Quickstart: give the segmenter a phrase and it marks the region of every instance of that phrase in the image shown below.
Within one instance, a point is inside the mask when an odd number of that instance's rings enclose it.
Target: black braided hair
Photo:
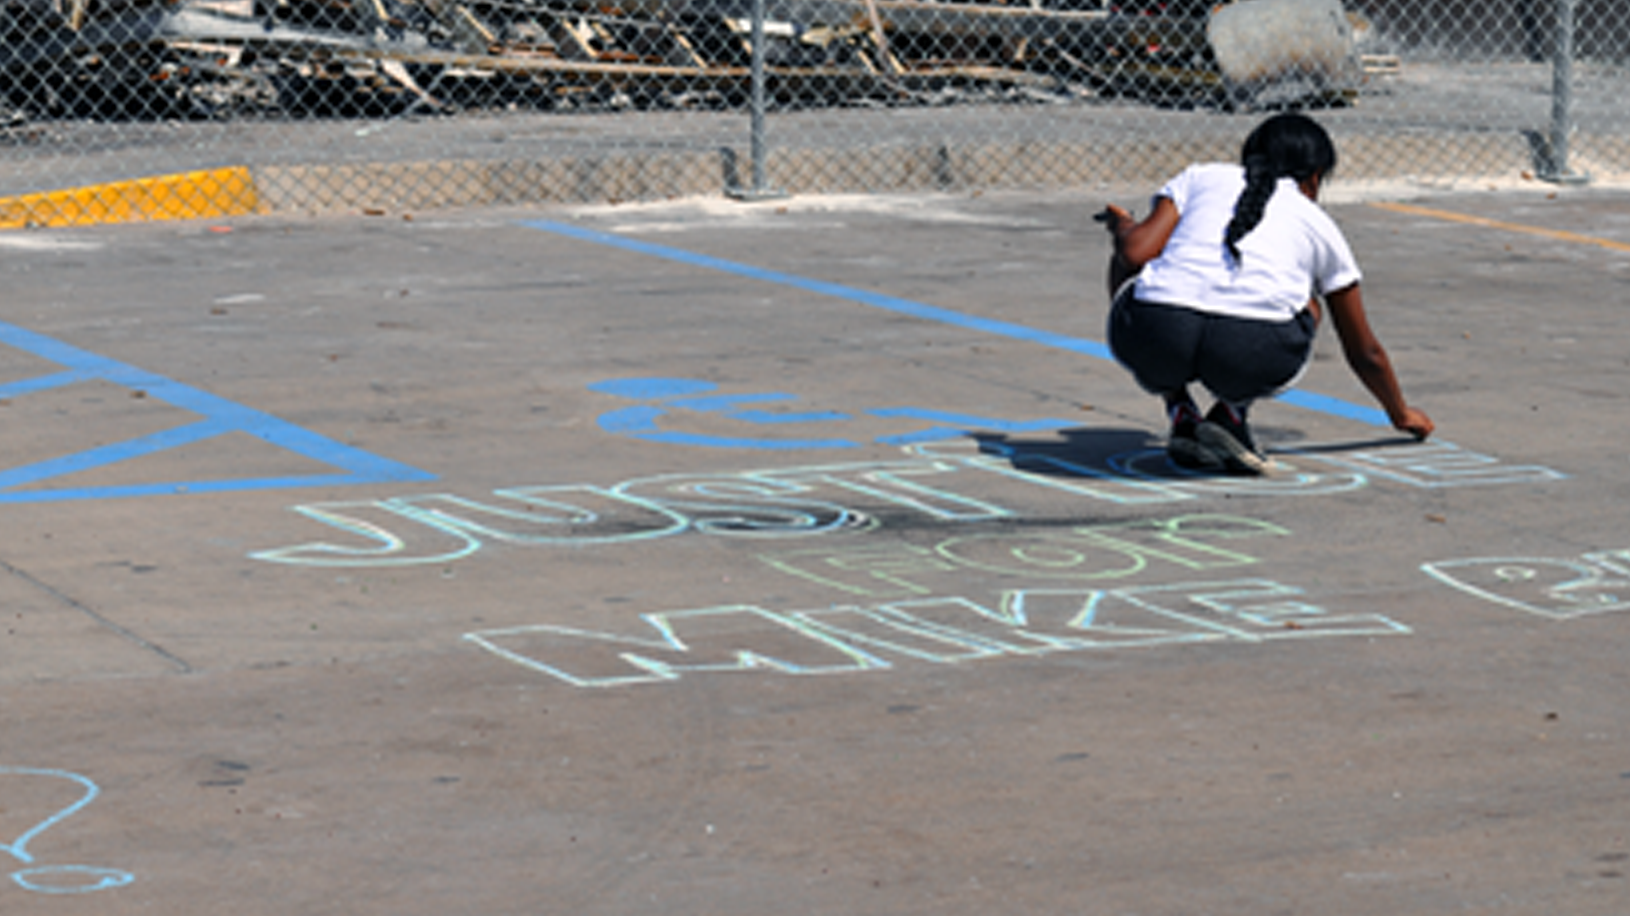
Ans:
[[[1246,187],[1237,200],[1233,217],[1225,230],[1224,244],[1236,262],[1242,259],[1237,243],[1257,226],[1280,178],[1289,177],[1299,182],[1317,175],[1328,175],[1336,166],[1336,151],[1329,135],[1317,122],[1300,113],[1288,112],[1272,116],[1256,127],[1247,138],[1242,149],[1241,160],[1246,172]]]

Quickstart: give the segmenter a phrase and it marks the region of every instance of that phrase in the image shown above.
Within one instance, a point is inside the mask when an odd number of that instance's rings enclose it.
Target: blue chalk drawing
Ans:
[[[77,784],[85,790],[79,799],[38,823],[9,843],[0,843],[0,852],[5,852],[27,867],[10,873],[11,880],[24,889],[41,893],[64,894],[86,893],[128,885],[135,880],[135,875],[123,870],[83,865],[35,865],[35,858],[28,850],[28,844],[41,834],[84,808],[100,793],[96,784],[82,775],[59,770],[0,766],[0,776],[9,775],[39,776],[64,779]]]
[[[658,425],[658,419],[685,411],[720,415],[751,426],[777,427],[801,424],[834,424],[857,419],[853,414],[831,411],[767,411],[756,406],[797,401],[797,395],[775,392],[716,395],[717,385],[699,379],[646,377],[608,380],[587,386],[593,392],[652,402],[610,410],[598,418],[599,426],[606,432],[654,442],[690,446],[732,449],[793,450],[855,448],[864,444],[851,438],[802,438],[786,436],[721,436],[666,429]],[[1071,421],[1060,419],[1018,421],[915,407],[886,407],[861,410],[863,416],[925,422],[934,425],[909,432],[875,437],[874,442],[890,445],[909,445],[963,438],[976,431],[1011,433],[1050,430],[1074,426]]]
[[[178,382],[78,348],[10,324],[0,323],[0,342],[62,366],[65,370],[0,384],[0,399],[19,397],[90,381],[112,383],[199,415],[200,419],[164,431],[0,471],[0,503],[39,502],[188,493],[208,493],[436,479],[434,475],[335,441],[272,416]],[[334,467],[338,472],[270,477],[212,479],[55,489],[23,489],[46,481],[230,434],[242,433],[311,460]]]

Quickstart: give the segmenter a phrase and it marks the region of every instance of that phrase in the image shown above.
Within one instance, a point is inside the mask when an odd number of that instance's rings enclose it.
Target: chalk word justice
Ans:
[[[1501,557],[1437,561],[1421,565],[1422,570],[1439,581],[1473,597],[1553,619],[1630,610],[1630,549],[1606,552],[1588,553],[1576,559]]]
[[[36,823],[10,842],[0,843],[0,850],[27,867],[9,873],[11,879],[25,890],[53,894],[72,894],[92,892],[123,886],[134,882],[134,874],[116,869],[71,864],[39,865],[28,848],[30,843],[41,834],[86,807],[100,793],[95,783],[79,774],[58,770],[0,766],[0,815],[17,806],[4,804],[4,790],[16,782],[8,777],[36,777],[69,782],[78,788],[79,798]]]
[[[794,538],[874,526],[876,517],[850,507],[857,498],[926,520],[958,523],[1015,518],[1020,514],[994,497],[968,495],[1020,488],[1062,507],[1074,503],[1148,506],[1222,496],[1313,496],[1366,487],[1370,476],[1420,488],[1531,483],[1562,479],[1562,474],[1539,466],[1504,466],[1496,459],[1441,443],[1352,453],[1337,458],[1298,455],[1297,463],[1320,462],[1327,472],[1302,471],[1272,478],[1236,478],[1173,473],[1162,452],[1148,449],[1116,456],[1099,467],[1048,454],[1022,454],[997,445],[978,455],[914,445],[911,458],[748,471],[641,477],[609,487],[586,484],[524,486],[495,490],[492,499],[479,500],[451,493],[418,494],[381,499],[302,504],[291,510],[347,535],[346,541],[316,541],[252,552],[250,557],[269,562],[314,566],[357,567],[447,563],[474,554],[486,542],[542,546],[588,546],[641,541],[689,532],[729,537]]]
[[[1337,636],[1407,635],[1409,627],[1376,613],[1337,614],[1308,602],[1301,589],[1265,579],[1250,578],[1108,589],[1026,589],[1004,592],[998,601],[982,603],[963,597],[939,597],[809,610],[777,611],[751,605],[731,605],[639,615],[644,626],[634,633],[539,625],[470,632],[464,638],[500,657],[578,687],[595,688],[671,682],[687,674],[754,671],[793,675],[849,674],[885,670],[905,661],[950,665],[991,658],[1228,641],[1252,643]]]

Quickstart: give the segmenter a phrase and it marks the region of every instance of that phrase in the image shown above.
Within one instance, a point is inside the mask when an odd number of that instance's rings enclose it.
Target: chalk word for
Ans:
[[[1587,553],[1576,559],[1518,558],[1482,558],[1439,561],[1423,564],[1422,570],[1439,581],[1476,598],[1512,607],[1532,614],[1555,619],[1630,610],[1630,550]]]
[[[1410,628],[1377,613],[1335,614],[1305,600],[1303,590],[1264,579],[1239,579],[1111,589],[1029,589],[1008,591],[991,607],[964,597],[939,597],[802,611],[772,611],[752,604],[641,614],[645,629],[637,634],[540,625],[470,632],[463,638],[507,660],[580,688],[671,682],[687,674],[756,671],[795,675],[849,674],[889,669],[902,660],[948,665],[1003,656],[1029,656],[1176,644],[1408,634]]]
[[[1380,469],[1388,480],[1424,487],[1554,480],[1562,476],[1545,468],[1501,466],[1497,460],[1437,444],[1405,464],[1377,452],[1345,457],[1335,473],[1300,472],[1267,479],[1175,474],[1156,449],[1118,457],[1102,468],[1049,454],[1022,454],[992,445],[992,454],[914,446],[906,459],[630,479],[610,487],[585,484],[526,486],[495,490],[486,501],[447,493],[295,505],[291,510],[347,535],[345,542],[316,541],[252,552],[253,559],[298,565],[359,567],[447,563],[471,555],[487,542],[543,546],[584,546],[639,541],[691,532],[733,537],[795,538],[875,526],[877,517],[850,507],[856,498],[927,521],[968,522],[1017,518],[1019,512],[1002,504],[1033,504],[1041,493],[1063,512],[1078,513],[1094,504],[1155,505],[1222,496],[1308,496],[1350,491],[1368,483],[1360,468]]]
[[[99,793],[98,787],[89,779],[79,774],[58,770],[0,766],[0,777],[13,776],[42,777],[65,780],[78,785],[84,791],[77,800],[37,823],[9,843],[0,843],[0,852],[4,852],[27,867],[9,873],[12,880],[26,890],[55,894],[85,893],[118,887],[132,883],[135,879],[131,873],[116,869],[79,865],[34,865],[35,859],[27,845],[44,832],[86,807]],[[9,780],[0,779],[0,788],[4,787]],[[6,806],[0,805],[0,812],[5,812]]]
[[[1155,565],[1166,564],[1186,570],[1209,570],[1257,564],[1258,558],[1222,546],[1218,543],[1267,536],[1289,536],[1292,532],[1271,523],[1229,515],[1197,514],[1160,519],[1141,519],[1112,523],[1012,532],[987,532],[948,539],[931,548],[895,541],[886,541],[839,549],[824,547],[762,555],[758,559],[779,571],[868,600],[948,592],[924,583],[946,574],[968,569],[981,572],[1086,581],[1113,580],[1134,576]]]

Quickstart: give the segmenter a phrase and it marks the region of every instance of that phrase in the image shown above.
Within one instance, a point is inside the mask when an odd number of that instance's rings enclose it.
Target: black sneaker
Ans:
[[[1198,440],[1197,431],[1201,423],[1198,408],[1191,404],[1181,404],[1171,410],[1172,424],[1166,446],[1168,458],[1174,466],[1186,469],[1218,469],[1224,466],[1224,459],[1212,449]]]
[[[1218,402],[1207,414],[1205,418],[1198,426],[1195,434],[1199,443],[1215,452],[1228,470],[1237,473],[1257,475],[1265,474],[1273,470],[1273,463],[1257,449],[1243,415],[1238,415],[1225,404]]]

